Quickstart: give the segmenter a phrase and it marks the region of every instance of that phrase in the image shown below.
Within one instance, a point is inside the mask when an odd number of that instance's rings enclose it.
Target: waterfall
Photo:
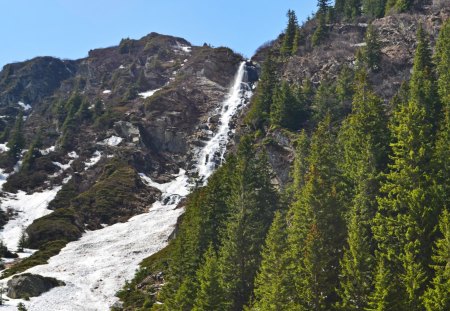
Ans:
[[[27,272],[53,277],[65,282],[66,286],[57,287],[24,303],[29,310],[40,311],[70,311],[87,311],[108,310],[118,299],[115,295],[117,291],[121,289],[126,280],[132,279],[139,264],[143,259],[159,251],[167,245],[169,237],[173,232],[179,216],[183,213],[182,209],[176,208],[180,200],[188,195],[192,187],[185,170],[181,169],[179,173],[173,176],[173,180],[167,183],[161,184],[153,181],[141,173],[142,180],[148,185],[159,189],[162,193],[161,199],[153,204],[148,212],[133,217],[124,223],[119,223],[94,231],[88,231],[78,240],[67,244],[58,255],[51,258],[47,264],[31,268]],[[241,62],[231,88],[225,99],[218,109],[220,116],[220,123],[218,128],[206,145],[197,152],[197,162],[194,169],[204,184],[218,165],[223,162],[228,142],[234,131],[230,125],[233,118],[251,96],[251,89],[245,77],[245,62]],[[16,310],[16,306],[19,301],[11,299],[3,306],[1,310]]]
[[[205,181],[224,160],[224,157],[229,139],[234,132],[235,131],[230,129],[231,122],[236,113],[252,95],[251,88],[249,84],[243,81],[247,81],[246,74],[245,62],[242,62],[239,67],[232,86],[225,100],[220,108],[220,115],[219,128],[213,137],[207,142],[206,146],[202,148],[199,157],[198,170],[198,174],[201,180]]]

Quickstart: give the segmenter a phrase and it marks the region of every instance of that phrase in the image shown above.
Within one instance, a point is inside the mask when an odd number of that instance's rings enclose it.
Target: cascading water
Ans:
[[[56,256],[52,257],[46,265],[42,265],[31,268],[27,272],[53,277],[65,282],[66,286],[58,287],[28,301],[22,301],[29,310],[40,311],[62,311],[67,310],[73,311],[108,310],[118,300],[115,296],[116,292],[130,279],[134,276],[135,270],[143,259],[165,247],[183,210],[175,208],[181,199],[188,195],[192,186],[185,170],[180,170],[179,174],[175,175],[173,180],[164,184],[160,184],[141,174],[141,179],[150,186],[157,188],[163,193],[161,199],[153,204],[149,212],[133,217],[126,223],[119,223],[99,230],[86,232],[79,240],[70,243]],[[230,128],[230,123],[238,111],[251,96],[251,87],[245,82],[245,62],[241,62],[232,87],[226,99],[219,108],[220,114],[220,125],[216,132],[202,149],[197,154],[197,163],[194,169],[204,184],[214,170],[224,159],[227,144],[233,131]],[[21,300],[9,300],[1,310],[16,310],[16,305]]]
[[[250,85],[245,82],[246,78],[245,62],[242,62],[239,67],[233,86],[230,91],[227,98],[220,109],[220,118],[218,131],[214,135],[201,150],[199,154],[198,173],[200,180],[206,181],[207,179],[224,160],[226,149],[230,136],[234,130],[230,130],[230,124],[233,117],[246,101],[250,98],[252,94]]]

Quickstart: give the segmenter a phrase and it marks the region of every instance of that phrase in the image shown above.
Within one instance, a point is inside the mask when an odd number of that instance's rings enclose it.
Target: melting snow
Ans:
[[[122,142],[123,138],[122,137],[114,136],[114,135],[106,139],[99,143],[100,144],[102,145],[117,146]]]
[[[9,150],[11,148],[7,147],[7,143],[2,143],[4,144],[0,144],[0,152],[5,152]]]
[[[155,93],[161,89],[162,88],[158,88],[158,89],[151,90],[137,94],[140,96],[144,98],[144,99],[150,97]]]
[[[68,157],[72,158],[73,159],[79,158],[78,154],[74,151],[72,151],[68,153]]]
[[[175,175],[173,180],[167,183],[156,183],[144,174],[140,174],[141,178],[147,185],[157,188],[163,192],[161,199],[153,204],[148,212],[131,218],[126,223],[119,223],[94,231],[87,232],[77,241],[71,242],[56,256],[52,257],[46,265],[42,265],[31,268],[27,272],[40,274],[46,276],[54,277],[65,282],[66,286],[55,288],[39,296],[23,302],[29,310],[38,311],[70,311],[84,311],[107,310],[119,299],[115,297],[116,292],[124,285],[125,281],[133,278],[135,270],[143,259],[165,247],[168,243],[168,238],[175,228],[178,217],[183,213],[183,209],[176,207],[180,200],[189,193],[191,186],[185,171],[180,169],[179,174]],[[243,62],[235,79],[234,85],[229,97],[223,104],[221,122],[227,122],[227,127],[221,127],[217,133],[199,154],[204,157],[209,154],[219,152],[223,158],[228,138],[228,123],[241,105],[244,94],[241,87],[241,83],[244,73],[244,64]],[[209,162],[202,159],[197,167],[200,177],[206,179],[215,168]],[[16,310],[16,305],[21,300],[10,300],[1,309],[6,310]],[[91,161],[102,155],[97,151]],[[46,208],[46,204],[41,205]]]
[[[55,151],[55,146],[50,146],[52,147],[49,147],[45,149],[40,150],[41,154],[43,155],[47,155],[51,152]]]
[[[26,111],[32,108],[29,104],[26,104],[20,101],[16,104],[18,104],[20,106]]]
[[[32,194],[27,194],[26,192],[20,191],[16,194],[6,193],[6,197],[1,199],[0,206],[3,211],[11,210],[17,212],[17,215],[11,218],[0,233],[0,237],[8,248],[13,251],[17,249],[17,244],[20,237],[22,229],[27,227],[36,219],[44,216],[52,212],[51,210],[47,209],[48,203],[53,200],[57,193],[61,189],[61,185],[52,189],[41,192],[37,192]]]
[[[93,166],[100,161],[102,155],[99,151],[95,151],[92,157],[86,162],[85,163],[85,170]]]

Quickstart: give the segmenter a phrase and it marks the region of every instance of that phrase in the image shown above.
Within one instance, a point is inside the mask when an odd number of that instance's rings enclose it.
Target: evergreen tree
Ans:
[[[367,68],[373,71],[377,71],[380,69],[381,57],[381,48],[377,33],[371,23],[368,27],[365,37],[365,41],[366,45],[364,48],[364,55],[367,66]]]
[[[386,4],[386,0],[362,0],[362,6],[364,15],[365,15],[370,18],[379,18],[384,16],[385,8]]]
[[[21,111],[16,118],[16,121],[8,143],[7,146],[9,148],[8,153],[8,158],[12,160],[14,163],[20,159],[21,152],[25,145],[25,139],[23,133],[23,114]]]
[[[25,172],[30,171],[33,167],[36,159],[41,156],[41,153],[39,149],[42,145],[41,138],[41,133],[39,132],[33,142],[30,146],[22,161],[22,163],[21,170]]]
[[[288,258],[292,264],[290,277],[296,290],[291,294],[294,310],[329,310],[337,299],[335,289],[338,284],[338,269],[341,251],[344,243],[345,225],[342,218],[342,207],[339,191],[341,175],[336,165],[337,159],[335,137],[331,128],[331,119],[328,115],[325,120],[321,122],[312,138],[310,152],[308,159],[309,167],[305,179],[305,184],[289,212],[288,240],[289,244]]]
[[[23,252],[25,247],[26,247],[27,241],[27,235],[24,228],[22,230],[18,243],[18,252]]]
[[[387,261],[384,255],[377,253],[376,258],[377,265],[374,280],[375,287],[372,293],[369,298],[368,307],[365,309],[368,311],[397,311],[408,310],[402,305],[402,301],[398,298],[402,296],[401,289],[395,285],[392,281],[394,278],[391,271],[388,266]]]
[[[433,158],[433,164],[435,173],[434,175],[437,200],[438,205],[450,210],[450,199],[448,194],[450,193],[450,106],[450,22],[448,19],[443,26],[440,32],[439,38],[436,45],[435,62],[437,66],[438,80],[438,90],[443,107],[443,116],[440,120],[439,131]]]
[[[318,14],[322,14],[325,15],[328,10],[330,6],[329,5],[330,1],[328,0],[318,0],[317,7],[318,5]]]
[[[379,199],[379,212],[375,219],[374,232],[382,255],[387,259],[386,266],[390,271],[392,288],[397,290],[401,289],[401,295],[395,298],[402,307],[411,310],[422,310],[423,306],[420,300],[430,274],[428,264],[431,254],[431,249],[429,241],[435,228],[438,209],[433,203],[429,177],[432,149],[435,133],[433,124],[435,115],[436,99],[434,92],[434,81],[428,44],[422,30],[418,31],[418,43],[410,85],[409,101],[398,105],[395,111],[391,128],[393,138],[390,170],[382,187],[382,195]],[[384,304],[390,304],[394,302],[385,300]]]
[[[424,302],[425,306],[428,311],[441,311],[450,310],[450,215],[449,211],[444,209],[440,218],[439,227],[442,237],[436,242],[436,246],[434,250],[433,260],[434,264],[432,266],[435,271],[435,275],[431,285],[427,290],[424,296]]]
[[[254,129],[262,129],[265,124],[270,120],[270,110],[272,103],[273,96],[278,82],[277,79],[275,58],[269,53],[267,57],[262,66],[262,71],[260,79],[256,93],[253,97],[252,106],[246,118],[247,123],[252,125]]]
[[[311,41],[313,47],[317,46],[321,44],[325,38],[327,34],[326,17],[325,13],[323,13],[319,10],[317,14],[317,26],[315,31],[312,36]]]
[[[297,130],[307,118],[306,98],[302,95],[301,88],[298,88],[297,95],[296,97],[295,92],[291,86],[284,80],[280,86],[275,91],[270,115],[271,125],[284,127],[293,130]]]
[[[253,292],[253,284],[261,259],[261,251],[265,237],[273,218],[273,214],[277,204],[277,195],[272,185],[266,157],[256,155],[250,137],[244,136],[240,143],[238,153],[238,161],[236,167],[236,172],[233,178],[231,196],[229,202],[231,213],[223,241],[223,245],[219,253],[219,258],[222,282],[225,292],[225,300],[227,304],[227,310],[241,310],[243,306],[249,303]]]
[[[224,296],[222,292],[222,287],[220,283],[220,279],[218,265],[218,261],[216,253],[212,245],[211,244],[204,256],[204,263],[197,273],[197,278],[199,286],[194,306],[192,310],[197,311],[215,310],[216,311],[225,310],[224,302],[223,300]]]
[[[361,15],[361,0],[347,0],[345,1],[344,10],[344,14],[347,20],[354,20],[359,16]]]
[[[167,283],[162,290],[160,299],[164,302],[164,308],[167,310],[190,310],[193,306],[198,286],[197,280],[193,277],[198,269],[202,261],[204,253],[210,244],[217,248],[219,245],[220,233],[224,230],[229,211],[228,210],[227,203],[230,191],[230,182],[235,166],[235,161],[231,156],[227,162],[214,173],[210,178],[207,186],[199,189],[190,196],[188,200],[185,213],[179,229],[179,233],[174,241],[173,250],[171,258],[170,267],[167,277]]]
[[[347,244],[341,264],[340,285],[339,294],[342,301],[337,305],[343,310],[363,310],[367,305],[369,295],[372,289],[372,274],[374,270],[374,263],[373,252],[375,247],[370,226],[377,209],[376,198],[379,189],[378,174],[385,168],[387,160],[387,126],[381,100],[371,90],[367,81],[367,76],[364,70],[360,70],[357,74],[355,92],[353,103],[353,111],[344,122],[340,134],[340,140],[343,145],[343,170],[350,185],[348,192],[354,194],[351,204]]]
[[[26,307],[25,306],[21,301],[17,306],[17,310],[20,311],[27,311]]]
[[[299,194],[301,190],[305,183],[305,177],[307,172],[308,166],[309,139],[307,135],[303,129],[296,142],[295,156],[294,161],[292,173],[293,184],[294,192]]]
[[[339,120],[343,114],[343,110],[337,101],[336,90],[333,84],[328,80],[324,78],[319,86],[315,95],[313,104],[311,108],[312,110],[312,118],[315,122],[319,122],[325,118],[327,114],[330,114],[333,120]]]
[[[297,27],[296,26],[295,34],[292,47],[291,53],[292,55],[296,55],[298,51],[300,45],[301,37],[301,33],[299,28]]]
[[[291,288],[292,284],[287,269],[289,269],[288,257],[286,251],[288,246],[286,228],[287,226],[285,216],[282,212],[277,212],[266,239],[262,254],[262,260],[260,270],[255,281],[255,301],[251,309],[254,310],[269,311],[288,310],[293,307],[291,305],[291,298],[290,293],[294,290]]]
[[[335,0],[335,4],[334,8],[337,15],[340,16],[344,15],[344,11],[346,3],[346,0]]]
[[[288,20],[288,24],[285,33],[281,49],[281,53],[286,56],[291,55],[293,50],[295,38],[298,31],[298,23],[296,15],[294,11],[289,9],[287,14]]]

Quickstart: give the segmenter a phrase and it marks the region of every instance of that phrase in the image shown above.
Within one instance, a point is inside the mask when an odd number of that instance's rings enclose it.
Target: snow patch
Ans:
[[[352,44],[351,46],[356,47],[363,47],[367,45],[365,42],[361,42],[363,43]]]
[[[114,136],[114,135],[110,137],[98,143],[98,144],[102,145],[117,146],[123,141],[123,139],[122,137]]]
[[[4,144],[0,144],[0,154],[1,152],[5,152],[9,151],[10,148],[8,147],[7,146],[8,143],[2,143]]]
[[[79,158],[79,155],[74,151],[72,151],[68,153],[68,157],[69,157],[73,159]]]
[[[55,151],[55,146],[50,146],[52,147],[47,147],[49,148],[39,150],[42,155],[48,155],[50,153]]]
[[[17,104],[22,107],[25,111],[29,110],[33,107],[28,104],[22,103],[24,102],[19,101]]]
[[[106,94],[110,94],[111,92],[111,90],[105,90],[101,93]]]
[[[21,231],[32,223],[36,219],[42,217],[51,213],[52,211],[47,208],[49,202],[53,200],[57,193],[61,189],[61,185],[52,189],[41,192],[36,192],[32,194],[28,194],[23,191],[19,191],[16,194],[6,193],[4,198],[1,199],[0,208],[5,212],[9,210],[17,214],[11,219],[8,222],[0,232],[0,237],[8,248],[13,251],[17,249],[18,241],[21,235]]]
[[[158,88],[158,89],[151,90],[137,94],[140,96],[145,99],[152,96],[155,93],[161,89],[162,88]]]
[[[89,160],[85,162],[85,170],[86,170],[98,163],[100,160],[102,155],[101,152],[97,151],[95,151],[93,155]]]

